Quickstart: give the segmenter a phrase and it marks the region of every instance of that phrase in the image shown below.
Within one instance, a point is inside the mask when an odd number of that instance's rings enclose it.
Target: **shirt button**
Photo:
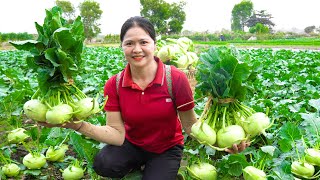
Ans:
[[[142,92],[142,95],[144,95],[144,92]]]

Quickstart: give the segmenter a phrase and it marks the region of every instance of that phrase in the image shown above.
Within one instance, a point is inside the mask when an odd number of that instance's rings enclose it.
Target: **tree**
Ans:
[[[259,23],[263,25],[268,27],[269,30],[271,30],[275,24],[269,19],[274,18],[270,15],[272,14],[265,13],[267,12],[264,10],[260,10],[262,11],[258,11],[253,14],[245,23],[247,27],[252,28],[250,27],[254,27]]]
[[[100,7],[99,3],[89,0],[91,1],[87,0],[85,1],[79,5],[80,13],[80,15],[82,18],[84,26],[84,29],[85,37],[90,41],[95,37],[101,32],[101,30],[97,21],[100,19],[103,12],[100,8]]]
[[[260,34],[269,33],[270,30],[269,27],[260,23],[257,23],[255,26],[251,27],[250,26],[249,32],[251,33],[255,33]]]
[[[186,4],[185,2],[178,2],[180,3],[175,3],[171,4],[171,21],[168,22],[169,28],[170,28],[168,33],[172,34],[176,33],[180,33],[181,32],[183,28],[183,24],[186,19],[186,14],[183,10],[183,9]]]
[[[56,6],[59,6],[62,10],[62,14],[64,17],[66,19],[71,23],[75,17],[75,9],[73,5],[72,6],[71,2],[62,0],[56,0],[55,2]]]
[[[245,23],[253,13],[253,3],[249,0],[244,0],[240,3],[235,5],[233,9],[232,10],[231,27],[232,30],[235,31],[244,31]]]
[[[314,26],[309,26],[304,29],[304,32],[308,34],[313,33],[316,29],[317,28],[313,25]]]
[[[140,3],[142,7],[140,11],[140,14],[145,17],[148,18],[155,27],[157,33],[164,34],[180,33],[183,27],[184,21],[185,23],[186,16],[185,12],[183,10],[186,4],[185,2],[174,3],[170,4],[166,2],[163,0],[140,0]]]

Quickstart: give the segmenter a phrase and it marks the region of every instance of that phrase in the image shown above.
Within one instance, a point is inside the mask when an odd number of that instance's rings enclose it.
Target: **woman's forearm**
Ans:
[[[125,136],[123,131],[122,133],[121,130],[117,129],[117,127],[112,127],[108,125],[104,126],[99,126],[91,124],[86,122],[82,122],[82,125],[80,122],[78,126],[69,127],[71,128],[78,131],[80,133],[84,135],[100,142],[108,144],[117,145],[119,146],[123,144]]]
[[[186,133],[190,136],[191,130],[192,125],[197,122],[196,114],[195,113],[193,109],[192,109],[188,111],[179,111],[179,116],[183,127]]]

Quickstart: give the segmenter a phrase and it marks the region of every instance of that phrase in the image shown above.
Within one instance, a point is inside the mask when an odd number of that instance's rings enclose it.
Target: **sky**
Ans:
[[[276,25],[273,29],[286,31],[295,30],[303,31],[305,27],[314,25],[320,27],[320,0],[252,0],[253,6],[253,10],[265,10],[274,17],[271,19]],[[241,0],[182,0],[187,2],[185,9],[186,15],[186,20],[182,30],[201,32],[207,31],[211,32],[220,31],[223,29],[230,30],[231,12],[235,4],[241,3]],[[0,0],[0,33],[17,32],[21,32],[36,33],[34,22],[38,22],[41,26],[45,17],[45,9],[53,8],[55,0]],[[133,16],[140,15],[140,0],[93,0],[100,4],[100,8],[103,12],[102,17],[99,21],[101,30],[101,34],[119,34],[122,25],[126,19]],[[76,7],[85,0],[68,0]],[[180,1],[178,0],[164,0],[170,3]]]

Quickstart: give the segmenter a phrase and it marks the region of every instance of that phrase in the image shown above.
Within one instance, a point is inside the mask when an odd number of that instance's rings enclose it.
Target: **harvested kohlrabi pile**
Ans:
[[[196,54],[193,42],[189,38],[185,37],[182,37],[178,39],[169,38],[165,40],[160,39],[158,43],[157,42],[158,49],[156,55],[158,57],[166,64],[174,65],[178,68],[183,70],[188,69],[193,69],[196,65],[199,59],[198,55]]]

